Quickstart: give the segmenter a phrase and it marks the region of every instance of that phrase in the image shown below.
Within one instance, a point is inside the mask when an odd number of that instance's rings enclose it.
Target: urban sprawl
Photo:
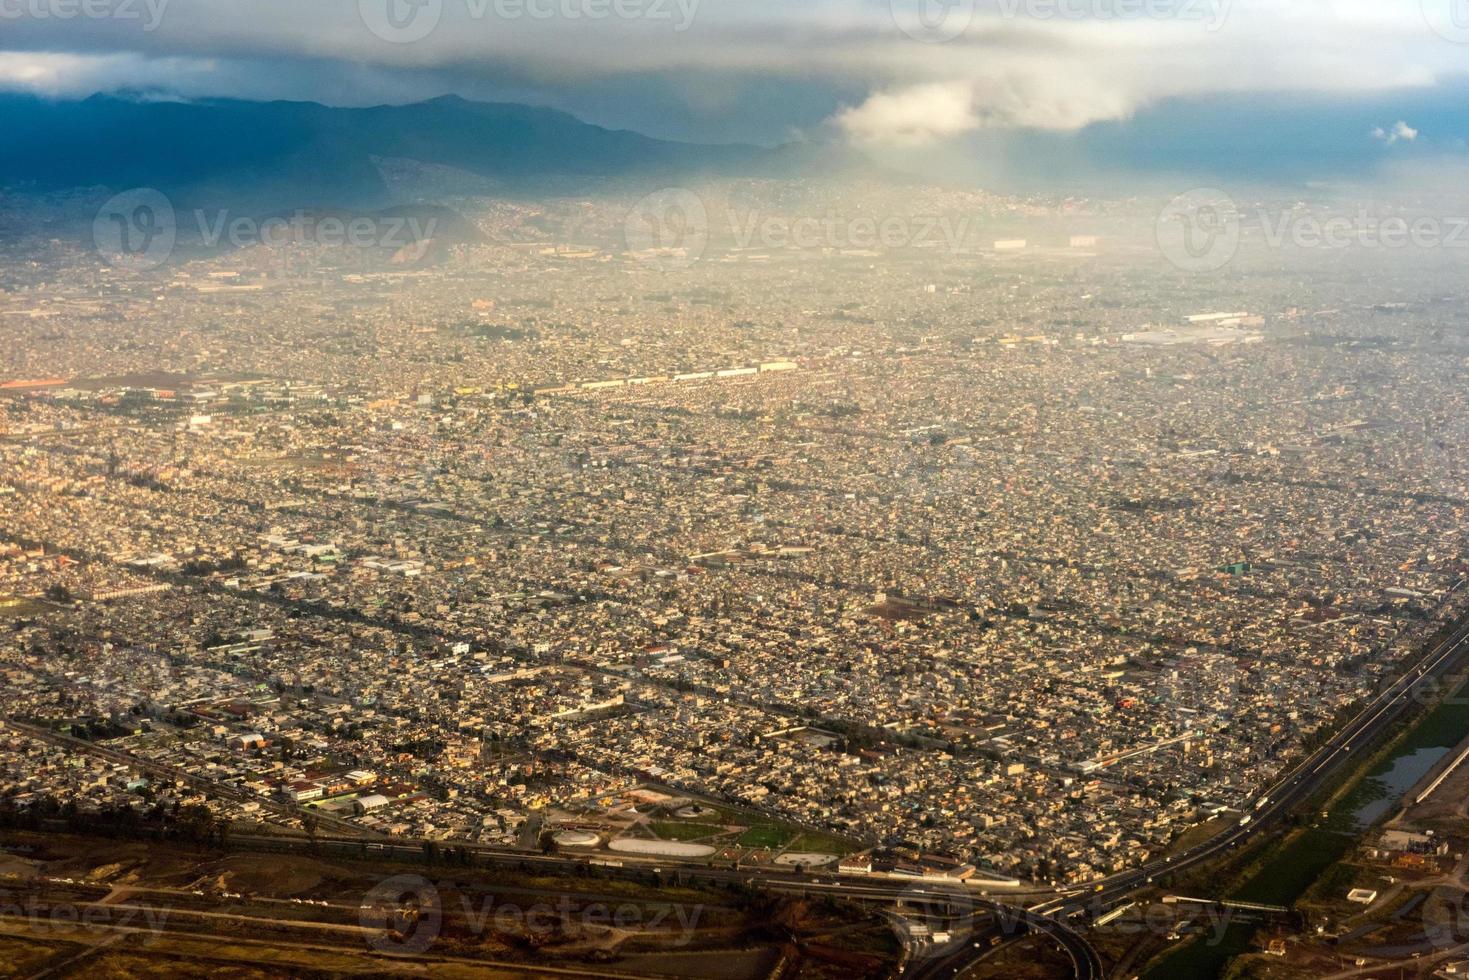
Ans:
[[[1072,235],[1024,240],[986,211],[996,244],[921,242],[891,249],[746,245],[671,263],[618,245],[626,201],[466,204],[482,239],[367,262],[299,242],[177,257],[156,269],[132,270],[65,243],[15,245],[0,270],[0,651],[0,808],[163,809],[197,804],[238,823],[587,854],[1075,884],[1141,865],[1196,827],[1240,821],[1271,784],[1415,656],[1460,609],[1469,484],[1469,338],[1451,329],[1466,309],[1409,268],[1364,274],[1351,257],[1244,252],[1224,274],[1189,276],[1074,205]]]

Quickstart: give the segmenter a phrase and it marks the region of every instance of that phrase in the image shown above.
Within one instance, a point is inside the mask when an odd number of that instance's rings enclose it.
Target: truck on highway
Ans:
[[[1247,825],[1252,822],[1253,816],[1247,814],[1240,819],[1239,824],[1242,827]]]

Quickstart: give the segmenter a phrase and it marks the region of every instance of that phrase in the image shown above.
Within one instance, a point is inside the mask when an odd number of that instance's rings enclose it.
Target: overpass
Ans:
[[[1290,910],[1286,907],[1255,903],[1169,895],[1162,899],[1163,904],[1188,904],[1210,906],[1222,908],[1280,914],[1287,914]]]

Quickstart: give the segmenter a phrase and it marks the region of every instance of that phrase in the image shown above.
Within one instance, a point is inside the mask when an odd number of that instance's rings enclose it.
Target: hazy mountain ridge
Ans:
[[[711,176],[799,177],[861,169],[866,165],[843,149],[817,144],[795,144],[774,149],[740,144],[716,146],[670,142],[588,124],[557,110],[506,103],[478,103],[451,96],[411,105],[341,109],[305,102],[158,101],[96,96],[75,103],[14,95],[0,97],[6,139],[0,147],[0,187],[48,192],[81,187],[154,187],[186,203],[263,210],[297,207],[383,207],[397,201],[377,162],[384,158],[410,160],[496,180],[514,181],[541,178],[647,178]]]

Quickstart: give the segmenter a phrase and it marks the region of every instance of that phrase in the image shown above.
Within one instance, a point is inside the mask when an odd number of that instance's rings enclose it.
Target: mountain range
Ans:
[[[562,111],[516,104],[471,102],[453,95],[411,105],[341,108],[306,102],[168,101],[101,95],[77,101],[59,101],[24,95],[0,95],[0,119],[6,136],[0,144],[0,188],[48,192],[87,187],[156,188],[182,203],[268,210],[295,207],[383,207],[396,200],[379,166],[382,160],[407,161],[511,184],[552,178],[647,180],[700,176],[791,178],[851,172],[868,166],[840,147],[805,142],[770,148],[745,144],[711,145],[671,142],[588,124]]]

